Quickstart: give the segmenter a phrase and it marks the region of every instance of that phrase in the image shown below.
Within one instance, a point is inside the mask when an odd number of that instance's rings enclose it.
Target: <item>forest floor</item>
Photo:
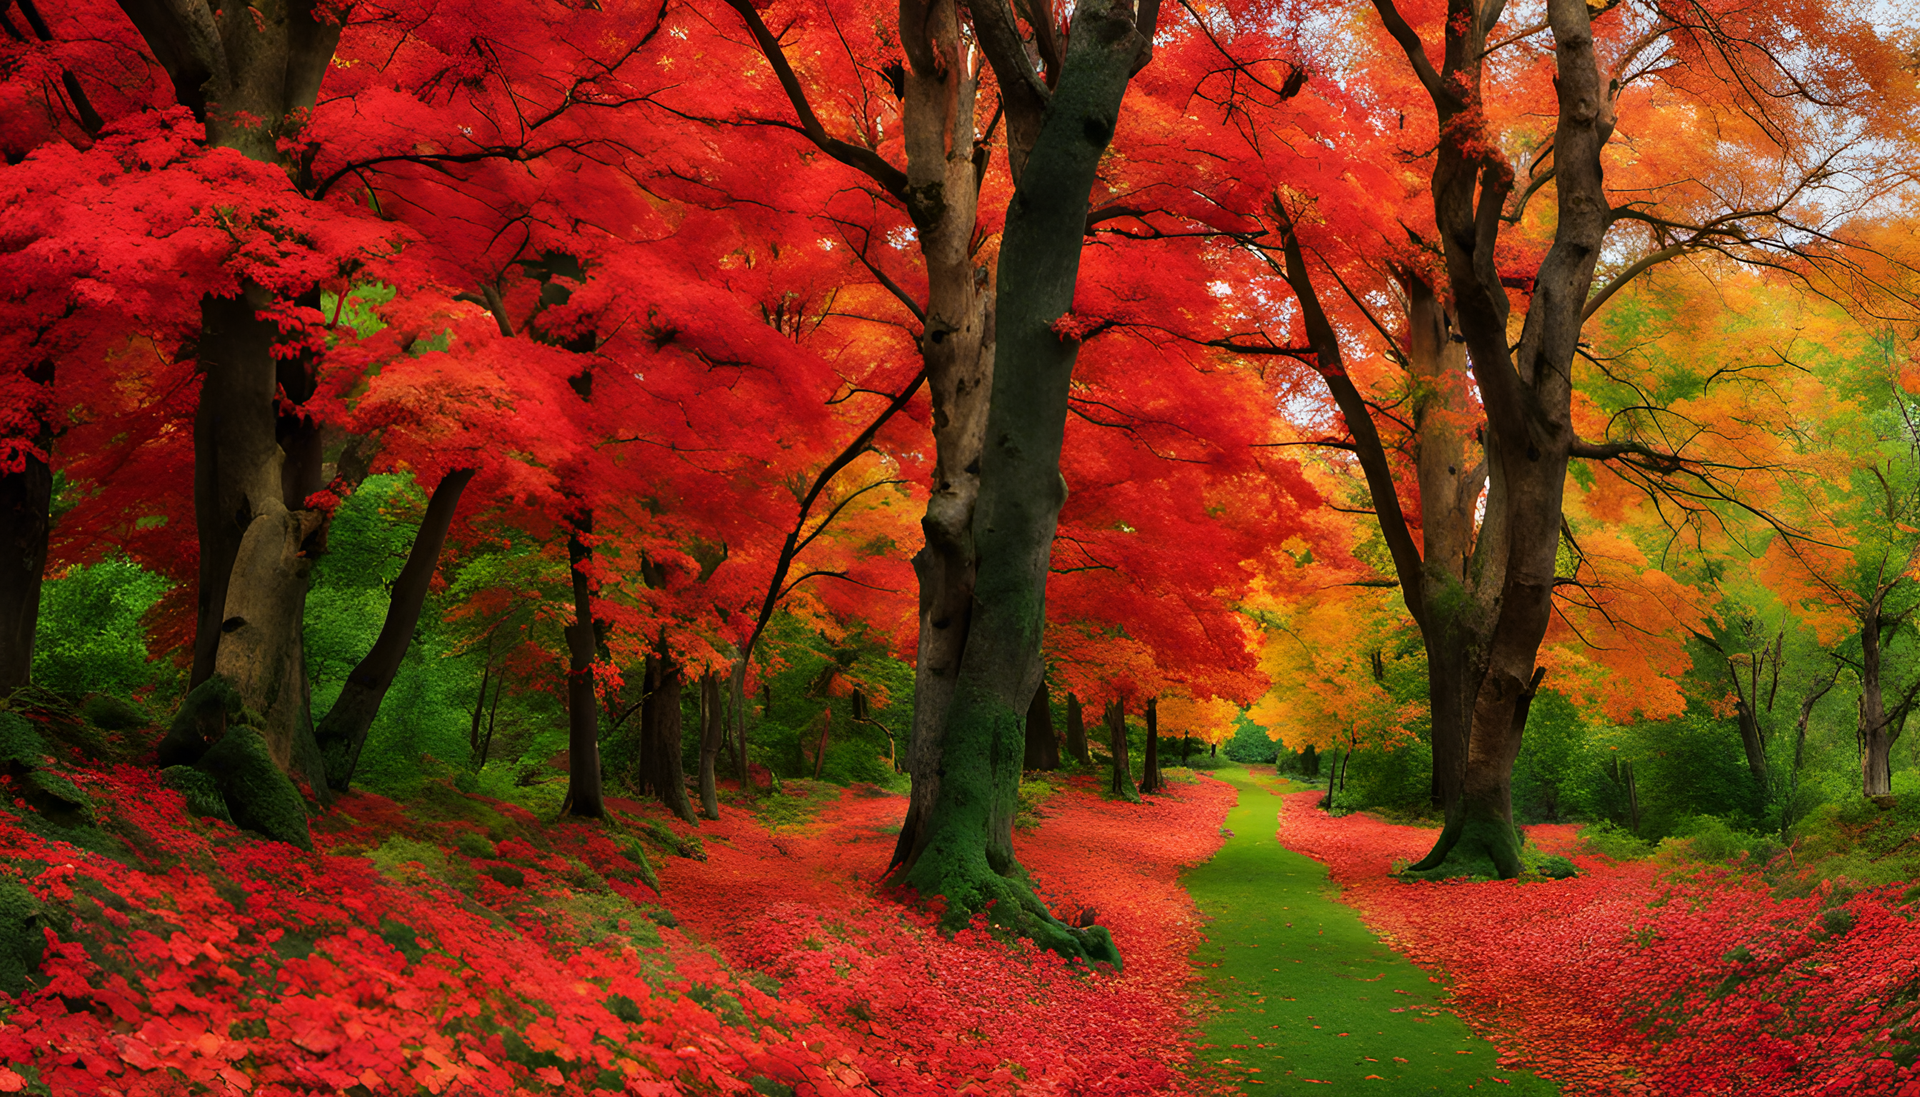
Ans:
[[[1234,1086],[1196,1058],[1193,1037],[1197,979],[1188,959],[1202,938],[1199,916],[1177,880],[1182,869],[1205,861],[1220,844],[1220,822],[1232,801],[1232,789],[1218,781],[1176,779],[1166,792],[1133,805],[1104,798],[1094,775],[1051,776],[1048,794],[1026,814],[1034,825],[1015,832],[1015,850],[1042,897],[1065,919],[1087,912],[1115,934],[1125,971],[1090,974],[1024,942],[1006,943],[980,925],[950,938],[934,929],[932,917],[878,887],[906,809],[906,797],[860,786],[842,793],[794,780],[750,811],[724,809],[721,821],[701,824],[706,860],[674,859],[661,866],[663,896],[682,924],[718,950],[728,964],[778,979],[782,1001],[804,1005],[854,1044],[853,1061],[886,1097],[924,1095],[1095,1095],[1228,1093]],[[826,791],[810,817],[781,810],[782,798]]]
[[[1559,1088],[1524,1071],[1498,1069],[1498,1050],[1443,1006],[1443,991],[1435,979],[1381,942],[1335,894],[1325,865],[1285,848],[1276,837],[1286,792],[1300,787],[1234,769],[1214,774],[1238,790],[1239,801],[1226,818],[1227,841],[1210,861],[1186,873],[1181,880],[1207,919],[1208,941],[1194,956],[1205,973],[1215,1010],[1204,1021],[1204,1057],[1236,1071],[1242,1085],[1292,1093],[1301,1082],[1333,1085],[1335,1093],[1386,1094],[1462,1093],[1498,1082],[1519,1095],[1559,1094]]]
[[[1434,830],[1321,810],[1317,790],[1286,793],[1279,826],[1280,841],[1326,866],[1341,898],[1383,942],[1446,981],[1448,1007],[1500,1047],[1499,1067],[1531,1067],[1578,1097],[1920,1097],[1920,887],[1862,885],[1815,865],[1796,868],[1784,857],[1764,866],[1703,856],[1683,843],[1665,843],[1652,859],[1614,861],[1586,849],[1573,823],[1528,826],[1526,841],[1541,853],[1568,856],[1580,872],[1572,879],[1408,881],[1393,875],[1394,865],[1420,857],[1434,842]]]
[[[1920,1095],[1920,886],[1857,883],[1805,861],[1751,865],[1664,843],[1652,859],[1615,862],[1586,850],[1572,825],[1528,827],[1533,847],[1571,858],[1581,875],[1567,880],[1405,881],[1392,870],[1430,847],[1434,831],[1318,809],[1320,794],[1232,771],[1225,779],[1170,770],[1167,790],[1136,804],[1109,799],[1092,773],[1049,774],[1024,783],[1016,852],[1054,912],[1109,927],[1125,959],[1125,971],[1091,971],[992,930],[982,918],[956,935],[879,883],[906,807],[903,795],[794,780],[774,795],[729,793],[720,820],[686,824],[652,803],[613,799],[603,821],[553,820],[431,774],[400,800],[354,792],[314,818],[310,852],[197,816],[150,762],[151,728],[108,733],[54,712],[0,718],[0,1091],[37,1097],[339,1094],[758,1094],[782,1097],[1216,1097],[1231,1093],[1553,1092],[1527,1068],[1576,1097]],[[1869,867],[1904,848],[1920,824],[1901,811],[1866,809],[1835,836]]]

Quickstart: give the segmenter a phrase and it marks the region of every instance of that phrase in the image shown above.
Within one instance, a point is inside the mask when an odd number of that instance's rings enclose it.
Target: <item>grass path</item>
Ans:
[[[1333,898],[1324,865],[1282,847],[1274,835],[1282,802],[1275,785],[1238,768],[1214,773],[1238,789],[1239,799],[1224,825],[1232,834],[1212,860],[1184,874],[1182,881],[1210,923],[1194,962],[1205,972],[1216,1009],[1202,1025],[1206,1039],[1202,1057],[1236,1070],[1248,1094],[1456,1094],[1471,1090],[1516,1095],[1558,1095],[1558,1087],[1529,1073],[1498,1069],[1494,1045],[1473,1035],[1459,1018],[1441,1006],[1442,990],[1426,973],[1374,938],[1352,910]]]

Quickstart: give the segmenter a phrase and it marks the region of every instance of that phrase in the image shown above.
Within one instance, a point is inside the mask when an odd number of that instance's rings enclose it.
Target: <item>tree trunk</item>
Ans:
[[[1798,780],[1803,764],[1807,730],[1811,714],[1818,702],[1837,682],[1837,671],[1828,674],[1824,682],[1814,682],[1800,705],[1796,725],[1795,748],[1792,766],[1787,775],[1788,787],[1781,803],[1780,842],[1789,843],[1798,789]]]
[[[1109,794],[1132,802],[1139,802],[1139,793],[1132,779],[1129,751],[1128,734],[1125,723],[1123,702],[1116,699],[1108,703],[1105,716],[1109,739],[1111,769]]]
[[[25,465],[20,471],[0,474],[0,697],[28,684],[30,678],[40,600],[49,539],[52,477],[48,462],[29,453],[21,458]]]
[[[1455,336],[1453,317],[1425,278],[1408,273],[1400,279],[1409,299],[1408,361],[1416,392],[1414,414],[1422,544],[1417,617],[1428,658],[1433,769],[1432,804],[1443,811],[1457,803],[1463,791],[1470,738],[1472,702],[1484,675],[1487,634],[1493,620],[1492,605],[1505,574],[1505,491],[1489,492],[1483,506],[1483,491],[1488,485],[1488,462],[1472,437],[1478,417],[1473,408],[1466,348]]]
[[[891,860],[895,867],[907,861],[922,838],[939,793],[943,733],[972,618],[976,567],[973,527],[995,354],[992,287],[978,277],[975,253],[979,187],[986,151],[975,151],[974,120],[978,68],[966,58],[956,0],[901,4],[901,37],[905,55],[903,129],[908,164],[906,201],[926,266],[928,293],[924,331],[919,343],[932,402],[935,457],[931,491],[921,524],[926,543],[912,560],[919,587],[919,635],[915,667],[913,720],[905,754],[911,785],[908,811]]]
[[[1747,700],[1740,699],[1736,701],[1736,718],[1744,752],[1750,772],[1763,797],[1767,794],[1770,782],[1764,734],[1757,713]]]
[[[303,508],[318,470],[311,431],[289,430],[290,461],[278,442],[275,407],[282,369],[271,354],[278,328],[256,314],[273,303],[267,291],[248,281],[236,296],[203,298],[198,351],[202,384],[195,422],[195,506],[200,558],[191,686],[220,677],[262,721],[261,730],[275,764],[324,795],[325,768],[313,737],[301,628],[313,540],[325,517]],[[313,105],[341,32],[342,21],[310,2],[231,5],[213,13],[206,4],[124,0],[121,6],[171,80],[177,100],[204,123],[207,146],[234,149],[259,162],[286,165],[279,141],[297,135],[301,112]],[[209,744],[168,742],[169,757],[192,758]],[[310,391],[310,377],[284,387],[296,403]]]
[[[1139,788],[1140,793],[1157,793],[1164,791],[1159,762],[1159,741],[1157,725],[1157,698],[1148,700],[1145,712],[1146,737],[1142,779]]]
[[[349,675],[340,695],[316,729],[316,738],[326,764],[328,786],[340,793],[347,790],[370,727],[408,651],[449,529],[463,493],[476,470],[462,469],[447,473],[434,490],[406,562],[391,591],[389,609],[380,634],[369,651]],[[482,696],[484,700],[487,675],[483,674]],[[476,732],[479,724],[477,707],[473,724]]]
[[[823,711],[821,717],[821,731],[816,745],[813,778],[817,781],[823,778],[825,753],[829,742],[832,718],[832,709],[830,704]]]
[[[1482,507],[1481,488],[1489,482],[1487,461],[1474,458],[1469,430],[1474,420],[1464,347],[1453,339],[1453,319],[1423,276],[1403,271],[1399,279],[1408,299],[1408,334],[1404,353],[1412,386],[1422,545],[1417,549],[1402,507],[1395,475],[1368,403],[1347,374],[1338,335],[1323,308],[1291,221],[1283,218],[1281,229],[1285,276],[1301,304],[1306,331],[1327,388],[1340,409],[1368,484],[1372,505],[1409,613],[1422,634],[1428,662],[1433,770],[1430,795],[1433,806],[1449,810],[1458,804],[1464,788],[1471,724],[1471,704],[1484,674],[1487,633],[1493,619],[1489,601],[1505,577],[1505,494],[1497,477]]]
[[[575,613],[575,620],[564,629],[570,658],[567,685],[569,744],[569,790],[567,796],[567,813],[575,816],[597,818],[604,816],[603,787],[598,745],[598,704],[593,673],[597,652],[597,624],[592,615],[590,583],[586,568],[591,563],[592,551],[584,539],[592,535],[593,517],[589,510],[574,516],[568,542]]]
[[[663,638],[649,664],[647,691],[642,710],[642,734],[648,768],[644,773],[644,780],[668,809],[687,822],[694,822],[696,817],[687,793],[682,759],[683,737],[681,698],[683,677],[679,665],[667,648]]]
[[[719,820],[717,797],[716,762],[727,737],[726,717],[721,680],[717,672],[709,671],[700,678],[700,705],[702,733],[698,782],[701,801],[701,818]]]
[[[1076,694],[1068,693],[1067,698],[1066,745],[1068,755],[1082,766],[1091,766],[1092,762],[1088,743],[1085,733],[1083,708]]]
[[[958,926],[991,904],[994,919],[1056,952],[1119,962],[1108,935],[1100,927],[1079,930],[1051,917],[1028,884],[1011,848],[1027,708],[1040,681],[1046,581],[1058,515],[1066,494],[1059,465],[1076,340],[1056,334],[1053,326],[1071,310],[1092,184],[1132,72],[1148,46],[1128,12],[1104,0],[1083,0],[1074,11],[1067,58],[1024,164],[1015,163],[1016,187],[1003,233],[995,311],[995,348],[991,399],[972,526],[976,569],[970,625],[941,731],[935,742],[939,788],[925,816],[903,837],[894,878],[925,896],[946,897],[946,924]],[[1005,87],[1010,65],[1031,68],[1009,10],[974,9],[975,28]]]
[[[200,618],[195,640],[194,685],[219,676],[261,720],[260,731],[277,766],[325,796],[325,768],[314,739],[304,658],[303,617],[311,565],[310,542],[325,519],[316,511],[289,508],[274,408],[280,377],[271,350],[277,330],[255,314],[272,303],[262,288],[248,284],[236,298],[204,298],[199,360],[203,381],[195,425],[195,500],[201,550]],[[177,759],[193,758],[209,744],[186,744]]]
[[[1044,678],[1033,696],[1026,718],[1026,733],[1023,766],[1026,770],[1050,771],[1059,769],[1059,748],[1052,724],[1049,699]]]
[[[1894,741],[1893,720],[1886,707],[1883,688],[1884,658],[1881,614],[1884,592],[1879,592],[1861,613],[1862,662],[1860,676],[1861,691],[1858,703],[1858,733],[1860,744],[1863,796],[1878,797],[1891,795],[1891,751]]]
[[[748,769],[745,688],[746,660],[742,657],[734,663],[730,677],[731,701],[730,706],[734,723],[734,733],[733,748],[736,753],[736,765],[742,793],[751,797],[757,792]]]
[[[1505,541],[1504,572],[1483,675],[1476,691],[1461,798],[1433,850],[1414,868],[1431,869],[1450,859],[1477,866],[1489,862],[1499,877],[1510,878],[1519,872],[1519,839],[1511,821],[1511,777],[1538,677],[1534,663],[1552,611],[1566,468],[1576,440],[1571,423],[1572,365],[1611,210],[1602,185],[1601,152],[1614,126],[1611,101],[1596,66],[1589,12],[1582,0],[1549,0],[1548,19],[1556,43],[1558,116],[1553,146],[1557,214],[1554,242],[1539,266],[1517,347],[1510,344],[1510,301],[1494,259],[1502,208],[1513,182],[1513,171],[1476,121],[1489,12],[1469,10],[1447,24],[1446,72],[1427,84],[1439,111],[1442,134],[1431,189],[1453,302],[1487,415],[1487,448],[1492,485],[1504,498],[1498,529],[1483,524],[1480,539]],[[1408,56],[1425,48],[1412,40]]]
[[[481,733],[491,679],[492,660],[490,650],[487,659],[483,666],[483,677],[478,689],[475,703],[471,717],[469,734],[470,756],[484,767],[484,760],[481,753]]]

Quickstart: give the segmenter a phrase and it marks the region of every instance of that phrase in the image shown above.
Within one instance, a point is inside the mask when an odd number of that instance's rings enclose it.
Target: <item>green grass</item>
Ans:
[[[1488,1092],[1515,1095],[1559,1094],[1558,1086],[1525,1072],[1498,1069],[1494,1045],[1475,1037],[1458,1017],[1442,1008],[1442,988],[1423,971],[1375,939],[1351,909],[1334,899],[1324,865],[1281,847],[1274,835],[1281,801],[1274,784],[1237,767],[1215,774],[1237,788],[1240,800],[1223,825],[1234,833],[1211,861],[1186,873],[1183,882],[1208,920],[1208,939],[1194,955],[1215,1006],[1202,1021],[1204,1059],[1236,1073],[1246,1093],[1406,1094]],[[1330,1083],[1324,1091],[1308,1082]]]

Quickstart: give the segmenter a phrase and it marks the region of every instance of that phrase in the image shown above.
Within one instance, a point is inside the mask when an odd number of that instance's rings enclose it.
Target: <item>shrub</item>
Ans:
[[[1724,819],[1714,816],[1692,816],[1681,819],[1675,826],[1676,834],[1687,842],[1687,854],[1693,859],[1710,862],[1726,862],[1744,859],[1750,865],[1762,865],[1781,848],[1771,838],[1734,828]]]
[[[43,584],[31,675],[34,682],[56,692],[74,696],[98,690],[126,697],[172,675],[171,669],[149,662],[143,618],[171,586],[165,579],[125,560],[109,559],[96,564],[77,566]]]
[[[1579,837],[1593,853],[1618,861],[1643,859],[1653,853],[1653,845],[1611,822],[1603,821],[1586,826],[1579,831]]]
[[[1252,722],[1243,715],[1238,721],[1234,737],[1223,745],[1222,753],[1230,760],[1244,764],[1271,764],[1276,761],[1280,748],[1278,743],[1269,736],[1266,729]]]

